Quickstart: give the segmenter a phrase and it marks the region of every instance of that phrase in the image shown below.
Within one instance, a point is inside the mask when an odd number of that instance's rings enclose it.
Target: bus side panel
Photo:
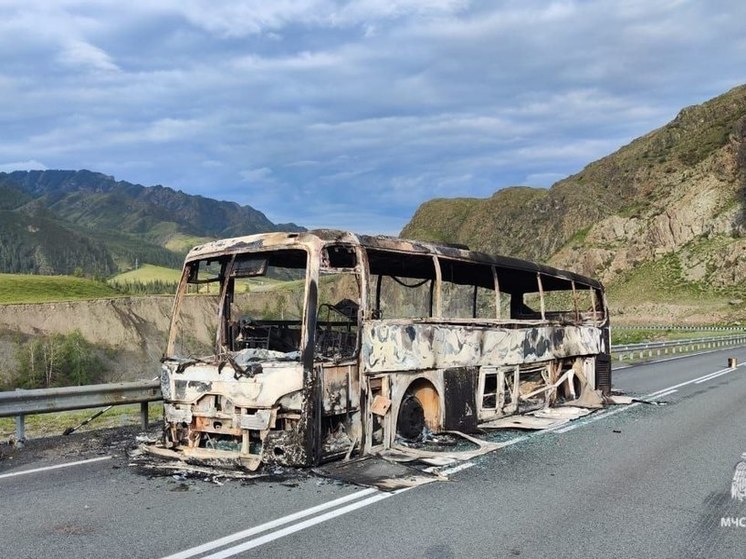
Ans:
[[[365,374],[410,370],[441,369],[461,367],[514,365],[543,362],[575,356],[596,355],[604,351],[602,330],[589,326],[545,326],[517,329],[510,329],[487,325],[464,325],[421,323],[398,321],[371,321],[364,324],[362,337],[361,365]]]
[[[476,398],[479,373],[479,368],[475,367],[450,368],[443,372],[444,380],[444,396],[443,401],[445,414],[444,429],[471,433],[477,431],[477,403]]]

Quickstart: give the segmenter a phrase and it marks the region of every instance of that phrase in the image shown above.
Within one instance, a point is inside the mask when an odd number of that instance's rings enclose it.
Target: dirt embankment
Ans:
[[[87,340],[112,350],[111,369],[107,380],[112,381],[152,378],[158,374],[160,358],[165,347],[173,301],[172,296],[154,296],[31,304],[0,305],[0,355],[7,366],[0,366],[0,374],[14,368],[14,350],[16,340],[32,336],[67,333],[78,329]]]

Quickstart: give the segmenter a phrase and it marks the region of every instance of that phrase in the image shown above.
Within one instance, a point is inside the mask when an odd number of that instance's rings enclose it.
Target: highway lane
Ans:
[[[724,371],[729,355],[746,362],[746,349],[732,349],[663,363],[641,365],[615,372],[615,386],[642,396],[698,379],[663,397],[665,407],[642,404],[599,418],[599,413],[573,424],[571,431],[539,433],[473,462],[474,466],[452,475],[452,482],[427,485],[398,494],[382,494],[307,477],[252,483],[228,482],[222,486],[200,481],[180,481],[169,477],[149,478],[127,467],[125,456],[13,477],[1,475],[38,466],[32,463],[16,467],[0,461],[0,496],[4,509],[0,537],[8,557],[165,557],[198,546],[209,546],[193,556],[288,557],[534,557],[541,556],[564,557],[746,557],[746,527],[720,527],[721,519],[746,517],[746,504],[729,497],[734,468],[746,446],[746,367]],[[211,547],[210,542],[238,533],[235,540]],[[291,519],[288,515],[305,511],[309,514]]]
[[[746,515],[746,505],[729,498],[735,465],[746,450],[746,371],[742,368],[701,383],[685,385],[669,396],[666,406],[641,405],[598,421],[593,417],[568,433],[545,433],[477,460],[476,466],[456,475],[454,483],[424,486],[313,529],[313,536],[299,532],[261,548],[262,557],[347,557],[353,548],[356,555],[416,557],[746,557],[746,528],[720,526],[721,518],[738,518]],[[696,357],[691,366],[680,362],[655,387],[656,391],[715,371],[730,351],[710,355],[709,366]],[[680,377],[682,367],[689,371],[689,379]],[[644,373],[645,365],[632,374]]]
[[[615,362],[613,382],[614,388],[641,395],[651,393],[666,387],[690,380],[701,374],[726,367],[728,357],[735,357],[740,364],[746,362],[746,348],[727,348],[696,353],[692,355],[669,356],[657,361],[629,366],[625,364],[620,366]]]

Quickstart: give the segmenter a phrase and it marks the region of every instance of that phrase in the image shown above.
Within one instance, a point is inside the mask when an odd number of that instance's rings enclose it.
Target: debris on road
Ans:
[[[330,463],[311,470],[318,475],[357,485],[373,487],[386,491],[393,491],[408,487],[412,487],[428,483],[448,480],[445,476],[435,473],[429,473],[401,463],[379,456],[367,456],[346,462],[342,461]]]

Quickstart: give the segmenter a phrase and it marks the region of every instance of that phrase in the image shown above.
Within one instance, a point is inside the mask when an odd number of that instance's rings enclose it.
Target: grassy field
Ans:
[[[175,234],[165,243],[165,247],[170,250],[181,253],[185,253],[195,246],[214,240],[213,238],[207,237],[190,236],[182,234]]]
[[[58,301],[88,299],[105,298],[119,295],[110,285],[88,279],[69,276],[54,276],[7,274],[0,274],[0,304],[52,302]]]
[[[115,284],[133,283],[137,282],[142,283],[147,283],[157,281],[170,283],[179,282],[181,275],[181,270],[147,264],[143,264],[137,269],[122,273],[115,276],[109,280],[110,283]]]
[[[612,332],[611,341],[612,345],[623,345],[659,341],[668,341],[703,338],[715,338],[732,335],[741,332],[737,331],[717,331],[704,329],[702,330],[681,330],[673,329],[667,330],[639,328],[621,329],[622,328],[615,329],[612,323]]]

